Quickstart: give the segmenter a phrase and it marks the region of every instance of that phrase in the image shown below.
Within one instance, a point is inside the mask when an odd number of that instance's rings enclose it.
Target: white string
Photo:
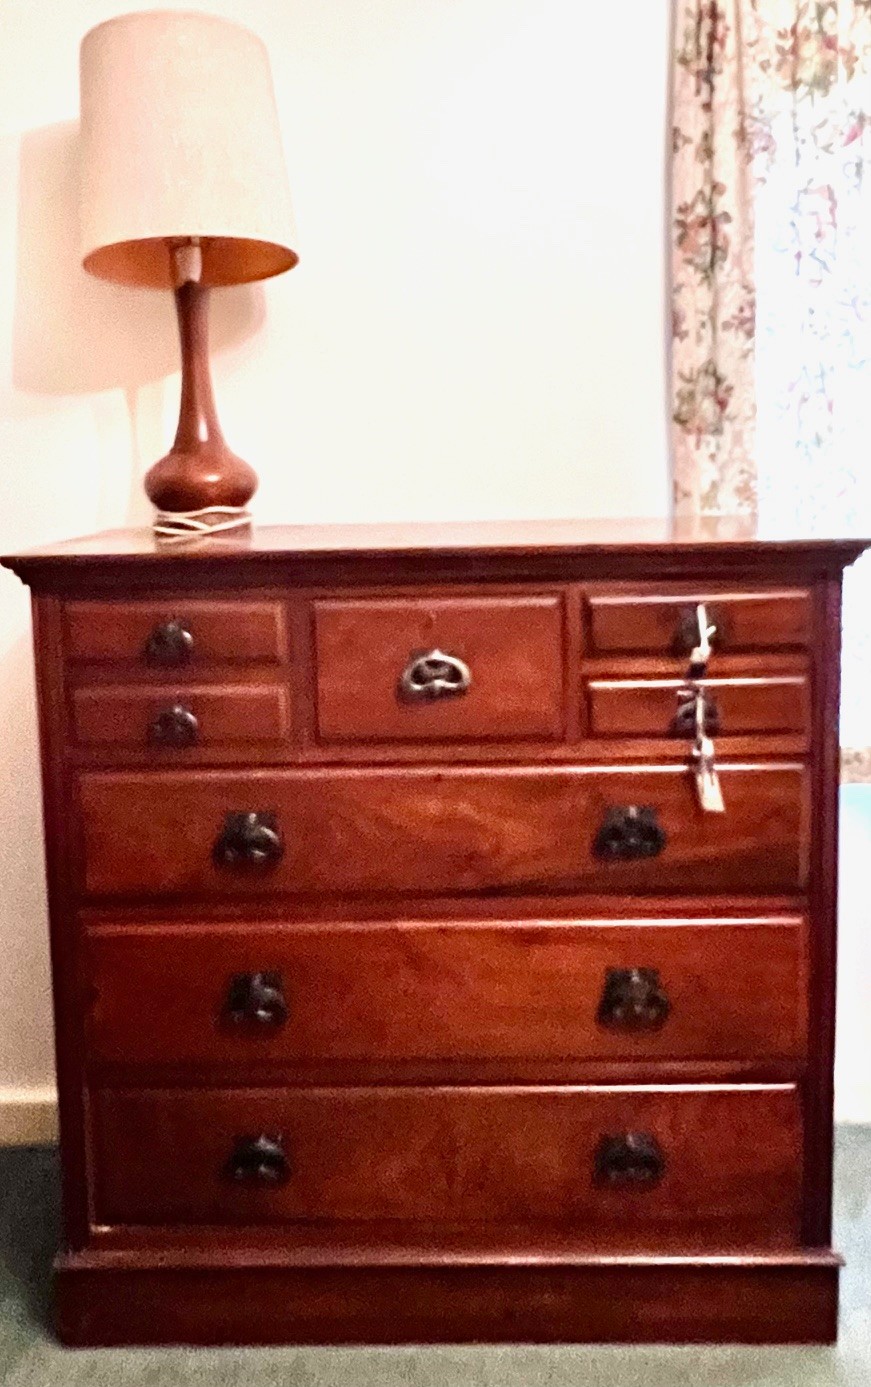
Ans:
[[[251,514],[244,507],[212,506],[191,512],[168,512],[158,511],[153,522],[155,538],[166,545],[248,528],[251,523]]]

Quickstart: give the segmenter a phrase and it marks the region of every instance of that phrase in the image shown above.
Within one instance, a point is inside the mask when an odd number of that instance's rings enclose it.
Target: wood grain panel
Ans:
[[[711,621],[718,625],[712,641],[714,652],[747,649],[804,647],[809,643],[811,618],[810,594],[805,590],[751,591],[720,591],[703,587],[662,593],[647,585],[631,593],[595,593],[589,597],[589,624],[592,649],[597,652],[646,651],[684,655],[689,651],[680,634],[681,618],[693,612],[697,604],[705,603]]]
[[[153,722],[160,714],[179,704],[195,716],[198,725],[195,744],[190,748],[171,748],[169,754],[182,758],[188,750],[242,745],[256,748],[264,745],[279,746],[287,740],[290,730],[290,698],[288,688],[279,684],[180,686],[168,683],[165,687],[89,686],[74,689],[72,701],[75,736],[80,745],[102,749],[108,747],[154,749],[150,733]]]
[[[807,727],[809,712],[809,690],[806,676],[799,675],[762,678],[709,679],[701,682],[708,703],[716,708],[718,715],[718,736],[799,732]],[[685,679],[632,679],[628,680],[593,680],[586,685],[589,708],[589,728],[592,735],[605,737],[640,736],[672,736],[675,716],[681,704],[679,696],[688,687]]]
[[[721,816],[700,811],[692,772],[679,766],[655,768],[512,768],[381,771],[84,773],[79,780],[79,799],[84,842],[84,889],[91,895],[253,895],[278,892],[425,893],[572,891],[659,893],[790,892],[803,884],[807,833],[804,774],[800,766],[767,764],[721,769],[727,812]],[[265,872],[217,866],[212,853],[228,812],[272,813],[285,843],[283,860]],[[660,856],[628,861],[602,861],[596,854],[595,839],[607,812],[614,806],[652,806],[668,839]]]
[[[260,1090],[104,1090],[94,1096],[97,1166],[96,1215],[99,1222],[249,1224],[319,1220],[400,1219],[434,1223],[552,1221],[595,1228],[598,1247],[650,1246],[651,1240],[680,1233],[688,1245],[726,1250],[747,1240],[757,1247],[794,1246],[798,1230],[801,1178],[801,1109],[794,1086],[598,1088],[411,1088]],[[595,1153],[603,1137],[641,1131],[656,1139],[664,1156],[664,1173],[651,1185],[603,1185],[594,1178]],[[237,1139],[262,1133],[280,1137],[291,1167],[287,1183],[266,1188],[235,1183],[226,1172]]]
[[[232,1064],[313,1060],[516,1059],[742,1059],[802,1056],[806,1017],[806,942],[802,919],[773,920],[605,922],[349,922],[295,927],[284,925],[105,927],[91,933],[86,947],[89,1051],[97,1062],[120,1064]],[[599,1014],[609,969],[655,969],[670,1010],[658,1030],[608,1024]],[[228,997],[234,976],[277,972],[289,1015],[281,1026],[234,1021],[228,1014]]]
[[[62,1342],[74,1346],[130,1344],[279,1344],[564,1343],[800,1344],[834,1343],[838,1330],[838,1263],[830,1254],[794,1254],[790,1257],[717,1257],[707,1263],[697,1258],[551,1259],[522,1245],[492,1260],[473,1258],[441,1266],[417,1255],[396,1265],[327,1265],[319,1258],[312,1266],[206,1263],[186,1268],[131,1252],[124,1267],[117,1258],[63,1257],[59,1267],[57,1329]]]
[[[433,593],[402,600],[368,600],[316,602],[314,612],[317,647],[317,695],[319,732],[324,740],[450,740],[474,738],[559,738],[564,728],[563,663],[563,602],[556,596],[449,598]],[[468,691],[436,700],[409,701],[399,694],[400,677],[414,656],[436,649],[464,661],[472,675]]]
[[[203,664],[244,662],[273,664],[286,660],[287,644],[284,604],[280,601],[210,600],[186,596],[173,600],[107,600],[66,602],[64,609],[66,653],[73,661],[107,661],[144,665],[144,649],[153,629],[172,620],[182,623],[194,638],[188,669],[192,671]],[[174,679],[183,671],[173,670]]]

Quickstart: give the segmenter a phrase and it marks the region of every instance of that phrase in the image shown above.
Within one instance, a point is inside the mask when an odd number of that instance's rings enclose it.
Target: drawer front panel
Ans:
[[[811,615],[810,594],[805,590],[736,593],[689,590],[669,593],[641,592],[592,595],[589,599],[589,627],[591,646],[596,653],[641,652],[687,656],[696,643],[694,628],[696,607],[703,602],[710,622],[717,626],[711,642],[714,653],[718,651],[800,648],[809,644]]]
[[[245,745],[282,744],[290,734],[289,690],[277,684],[252,684],[239,686],[207,685],[165,690],[149,687],[96,686],[76,689],[73,694],[73,723],[76,740],[82,746],[144,748],[181,752],[187,749]]]
[[[194,670],[210,663],[279,663],[286,659],[287,641],[284,605],[277,601],[218,601],[169,599],[156,601],[93,601],[71,602],[65,605],[66,654],[75,661],[112,661],[148,668],[173,668],[175,677],[186,668]]]
[[[93,1098],[97,1159],[96,1218],[105,1223],[265,1223],[396,1219],[439,1223],[468,1221],[518,1223],[540,1219],[584,1226],[597,1244],[645,1247],[666,1236],[680,1236],[690,1246],[726,1248],[746,1240],[757,1246],[790,1246],[798,1237],[801,1155],[800,1106],[794,1086],[664,1088],[418,1088],[186,1091],[102,1091]]]
[[[766,765],[720,769],[727,813],[709,815],[699,810],[693,773],[681,766],[619,770],[591,768],[368,771],[86,773],[78,782],[84,851],[82,886],[89,895],[260,895],[274,892],[443,893],[595,890],[600,893],[789,893],[804,880],[807,828],[805,776],[801,766]],[[617,843],[603,855],[602,838],[617,815]],[[638,824],[638,806],[651,810]]]
[[[324,740],[449,740],[467,738],[559,738],[563,731],[563,601],[555,596],[523,598],[371,600],[329,601],[315,603],[317,654],[317,704],[319,733]],[[428,654],[450,658],[442,674],[440,662],[425,664]]]
[[[799,1058],[804,1052],[806,999],[805,922],[793,918],[767,921],[448,923],[392,922],[275,926],[114,927],[93,932],[87,943],[90,1052],[97,1061],[128,1064],[291,1062],[326,1060],[655,1059]]]
[[[703,684],[708,729],[717,736],[803,732],[808,725],[808,684],[803,675],[766,678],[706,680]],[[676,719],[686,702],[686,680],[595,680],[587,685],[590,731],[593,736],[686,736],[687,732]]]

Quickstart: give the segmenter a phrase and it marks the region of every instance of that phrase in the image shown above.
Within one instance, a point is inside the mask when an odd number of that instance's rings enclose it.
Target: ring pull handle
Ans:
[[[721,732],[721,716],[719,706],[713,696],[709,692],[688,686],[677,690],[678,707],[669,729],[672,736],[678,737],[695,738],[701,728],[703,735],[716,736]]]
[[[242,812],[229,812],[214,846],[213,855],[217,864],[224,867],[264,869],[277,864],[283,856],[284,846],[275,813]]]
[[[290,1163],[281,1137],[262,1134],[255,1137],[243,1137],[237,1138],[225,1168],[226,1177],[238,1185],[273,1187],[286,1183],[291,1173]]]
[[[595,838],[594,851],[596,856],[605,861],[620,861],[646,858],[658,855],[665,847],[667,840],[665,832],[660,825],[655,808],[647,806],[619,806],[608,809]]]
[[[650,1187],[658,1183],[665,1173],[665,1159],[660,1145],[651,1134],[631,1131],[618,1135],[604,1135],[596,1148],[594,1156],[594,1181],[597,1185],[614,1188],[619,1187]]]
[[[399,679],[399,694],[405,701],[424,701],[465,694],[471,685],[472,675],[469,666],[460,658],[436,649],[412,656]]]
[[[675,653],[689,655],[690,676],[694,678],[703,678],[713,651],[715,638],[719,636],[718,645],[722,643],[722,628],[714,610],[702,601],[681,612],[674,640]]]
[[[665,1024],[671,1009],[668,997],[661,983],[658,970],[647,968],[607,968],[597,1016],[598,1024],[608,1029],[627,1032],[657,1031]]]
[[[199,734],[198,720],[190,708],[179,702],[160,711],[148,727],[148,740],[151,745],[175,749],[180,749],[196,745]]]
[[[226,1015],[234,1025],[256,1027],[259,1031],[280,1029],[288,1020],[289,1010],[284,991],[282,978],[280,972],[257,972],[233,975],[227,992]]]
[[[194,652],[194,639],[192,633],[176,618],[156,625],[150,634],[145,645],[144,656],[147,664],[163,667],[176,667],[188,663]]]

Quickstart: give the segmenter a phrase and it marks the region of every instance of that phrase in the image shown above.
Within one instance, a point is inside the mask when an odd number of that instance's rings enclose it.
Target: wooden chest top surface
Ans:
[[[352,568],[379,563],[386,575],[416,572],[433,578],[483,562],[500,571],[534,575],[554,571],[554,561],[570,568],[581,563],[590,576],[619,569],[629,577],[641,572],[652,578],[666,574],[733,572],[766,564],[776,568],[790,564],[810,572],[832,572],[854,561],[871,542],[862,536],[826,537],[767,530],[748,516],[454,522],[281,526],[256,526],[242,537],[217,537],[171,545],[157,542],[149,529],[119,529],[43,546],[0,559],[33,587],[68,581],[76,570],[125,569],[130,578],[143,571],[153,580],[228,576],[242,564],[249,571],[269,563],[302,567],[341,563]],[[432,568],[434,561],[450,566],[444,573]]]

